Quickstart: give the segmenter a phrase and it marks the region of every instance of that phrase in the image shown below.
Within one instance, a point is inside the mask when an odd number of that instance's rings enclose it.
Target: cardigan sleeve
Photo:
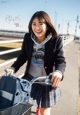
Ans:
[[[62,72],[62,75],[64,73],[66,65],[65,57],[64,56],[63,47],[62,38],[60,37],[58,37],[56,43],[56,51],[55,55],[56,53],[55,66],[55,70],[58,70]]]
[[[27,50],[26,44],[27,46],[26,42],[26,38],[27,40],[26,33],[24,37],[23,40],[24,38],[22,45],[20,54],[16,61],[10,66],[13,67],[15,71],[16,73],[20,67],[27,61],[27,52],[26,54]]]

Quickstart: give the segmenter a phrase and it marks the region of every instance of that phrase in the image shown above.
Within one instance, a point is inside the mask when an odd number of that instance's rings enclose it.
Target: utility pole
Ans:
[[[69,21],[67,24],[67,34],[69,34]]]
[[[79,16],[77,15],[76,21],[75,32],[75,37],[76,39],[77,29],[77,28],[79,20]]]
[[[55,11],[54,21],[54,25],[57,30],[57,12]]]
[[[60,24],[58,24],[58,34],[61,34],[59,32],[60,28]]]
[[[61,33],[63,33],[63,17],[62,20],[61,29]]]

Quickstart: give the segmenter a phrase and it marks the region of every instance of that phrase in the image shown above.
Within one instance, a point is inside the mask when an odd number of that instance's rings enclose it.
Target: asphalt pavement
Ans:
[[[78,43],[74,41],[68,44],[68,45],[64,47],[64,54],[66,59],[67,67],[66,65],[66,70],[64,75],[64,79],[60,84],[61,93],[61,97],[59,101],[58,101],[56,105],[54,105],[51,109],[51,115],[80,115],[80,96],[79,98],[80,92],[80,43]],[[32,111],[34,112],[35,111],[35,107],[32,107]],[[11,65],[6,66],[8,67]],[[4,72],[0,73],[3,74],[3,73]],[[3,67],[2,69],[4,69]],[[32,115],[34,115],[33,113]]]

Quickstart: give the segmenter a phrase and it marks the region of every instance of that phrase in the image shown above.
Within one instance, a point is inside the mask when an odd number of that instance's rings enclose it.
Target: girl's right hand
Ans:
[[[14,73],[14,68],[10,67],[12,68],[9,68],[5,69],[6,75],[13,75]]]

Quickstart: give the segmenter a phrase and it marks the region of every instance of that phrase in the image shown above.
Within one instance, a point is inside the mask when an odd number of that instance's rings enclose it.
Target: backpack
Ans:
[[[31,89],[31,85],[29,81],[26,80],[21,78],[17,78],[13,76],[2,76],[0,79],[0,109],[4,109],[12,106],[18,103],[25,103],[29,101],[30,93]]]

